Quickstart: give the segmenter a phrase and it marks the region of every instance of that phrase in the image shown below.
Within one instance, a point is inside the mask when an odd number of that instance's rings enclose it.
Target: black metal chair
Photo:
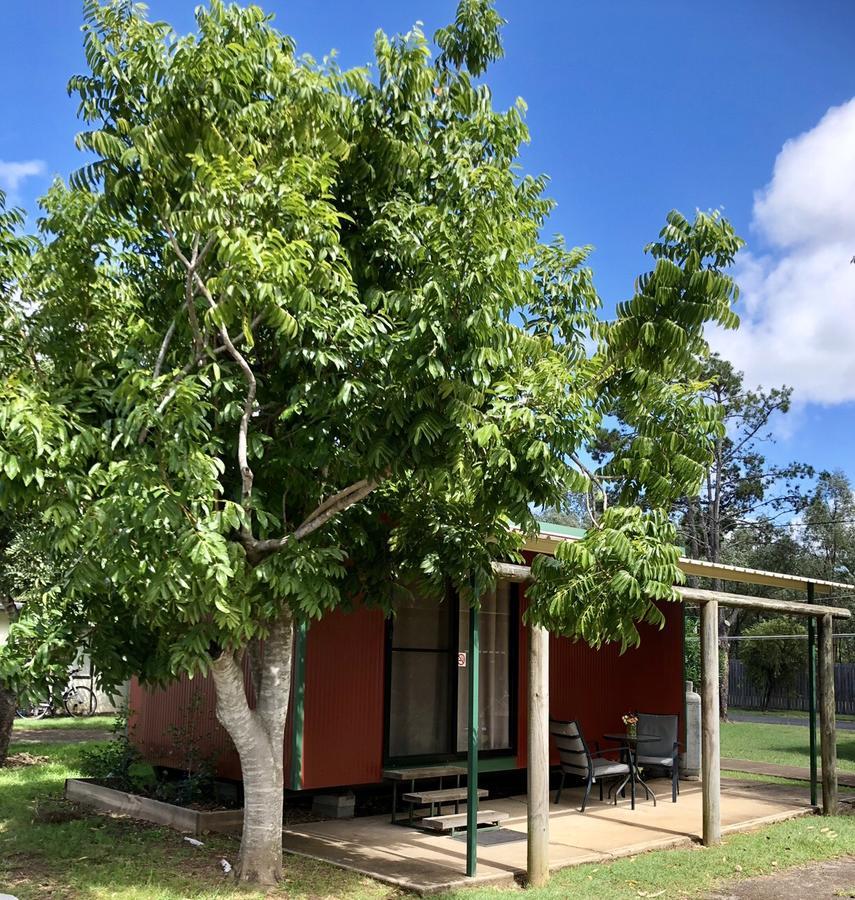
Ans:
[[[599,783],[600,800],[603,801],[603,780],[610,779],[625,778],[631,774],[629,764],[605,758],[605,754],[613,751],[600,751],[598,747],[594,753],[590,751],[577,720],[565,721],[550,719],[550,734],[554,737],[559,754],[561,770],[561,778],[554,802],[559,804],[567,773],[581,778],[586,784],[585,792],[580,812],[584,813],[593,783]],[[617,803],[617,791],[613,802]]]
[[[657,741],[646,741],[639,744],[635,763],[639,766],[657,767],[669,770],[672,783],[672,802],[676,803],[680,792],[679,781],[679,764],[678,715],[638,713],[638,735],[655,736]]]

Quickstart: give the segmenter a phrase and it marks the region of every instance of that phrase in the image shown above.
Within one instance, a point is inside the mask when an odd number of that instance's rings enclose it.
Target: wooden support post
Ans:
[[[808,689],[809,725],[810,781],[810,801],[812,806],[817,806],[818,800],[817,731],[816,682],[816,619],[808,616]],[[807,590],[807,604],[813,604],[815,600],[813,583],[808,583]]]
[[[826,615],[820,620],[818,673],[820,734],[822,770],[822,802],[824,815],[833,815],[837,813],[838,800],[835,702],[833,635],[833,620],[831,615]]]
[[[527,758],[528,769],[527,838],[527,880],[529,886],[538,887],[545,885],[549,878],[549,745],[549,634],[545,629],[535,626],[528,627],[528,735]]]
[[[701,660],[702,676],[701,680],[702,720],[702,776],[703,842],[706,846],[718,844],[721,839],[720,798],[720,732],[719,709],[719,631],[718,624],[719,612],[718,601],[709,601],[701,605]]]

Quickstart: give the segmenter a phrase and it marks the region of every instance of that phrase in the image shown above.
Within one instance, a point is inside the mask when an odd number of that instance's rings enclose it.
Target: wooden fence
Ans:
[[[730,659],[730,680],[729,706],[748,709],[762,709],[763,691],[748,679],[744,664],[739,659]],[[855,664],[847,664],[837,663],[835,667],[835,688],[836,710],[838,714],[855,714]],[[798,677],[791,690],[776,689],[772,693],[768,709],[785,710],[808,710],[807,671]]]

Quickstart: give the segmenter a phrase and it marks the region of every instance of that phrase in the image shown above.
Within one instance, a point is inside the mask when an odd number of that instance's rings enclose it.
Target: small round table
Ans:
[[[655,806],[657,798],[654,793],[640,776],[636,760],[638,753],[638,745],[658,741],[658,737],[654,735],[619,733],[608,733],[603,735],[604,739],[619,743],[621,752],[626,752],[630,772],[616,790],[616,794],[624,790],[628,782],[632,779],[632,788],[633,800],[635,796],[635,784],[639,785],[643,788],[648,799],[652,798]]]

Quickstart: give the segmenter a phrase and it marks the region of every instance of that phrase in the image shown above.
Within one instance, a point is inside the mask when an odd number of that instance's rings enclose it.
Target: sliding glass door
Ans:
[[[468,657],[468,631],[470,611],[451,595],[441,600],[427,600],[414,595],[399,603],[389,625],[387,648],[387,761],[452,759],[465,754],[468,742],[468,667],[473,663]],[[480,638],[479,679],[479,745],[483,751],[508,752],[515,750],[516,728],[516,682],[518,615],[515,586],[500,582],[494,595],[483,599],[479,614]]]

